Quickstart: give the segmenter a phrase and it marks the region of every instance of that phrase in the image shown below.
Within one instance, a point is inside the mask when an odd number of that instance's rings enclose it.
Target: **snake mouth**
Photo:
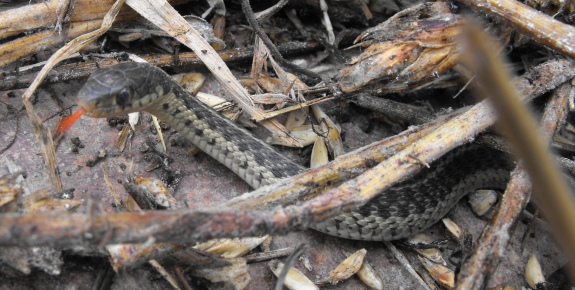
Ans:
[[[96,118],[104,118],[117,116],[145,110],[152,105],[154,101],[158,99],[158,94],[149,94],[139,99],[135,100],[130,104],[121,106],[122,105],[117,105],[107,104],[103,105],[103,103],[97,99],[92,99],[88,101],[80,99],[77,102],[78,106],[82,108],[86,111],[85,115],[89,117]]]
[[[77,100],[77,105],[82,108],[86,111],[85,115],[89,117],[96,118],[102,118],[111,117],[123,114],[124,109],[117,105],[114,106],[98,107],[98,102],[96,101],[89,102],[85,102],[81,100]]]
[[[104,118],[116,116],[121,115],[127,114],[130,112],[123,112],[126,110],[119,106],[111,106],[98,108],[93,104],[88,104],[78,101],[78,106],[86,110],[86,111],[85,115],[89,117],[96,118]]]

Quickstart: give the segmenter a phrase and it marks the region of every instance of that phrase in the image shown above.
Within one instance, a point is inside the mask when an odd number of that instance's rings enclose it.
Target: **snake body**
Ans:
[[[125,63],[98,70],[92,74],[78,94],[78,104],[87,111],[86,115],[93,117],[109,117],[139,111],[146,111],[154,115],[179,132],[203,151],[230,169],[255,189],[275,182],[280,179],[301,173],[305,169],[278,153],[271,147],[187,93],[162,70],[152,65],[143,63]],[[476,146],[464,146],[454,153],[447,155],[433,164],[433,169],[425,170],[412,179],[387,190],[360,208],[313,225],[312,228],[325,233],[345,238],[365,240],[390,240],[408,237],[429,227],[446,214],[465,194],[480,188],[503,189],[508,179],[509,164],[496,157],[489,149]],[[445,173],[452,175],[445,179]]]

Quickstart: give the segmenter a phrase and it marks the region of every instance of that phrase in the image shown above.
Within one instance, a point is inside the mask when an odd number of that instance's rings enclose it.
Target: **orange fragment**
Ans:
[[[62,135],[79,119],[82,115],[86,113],[86,111],[84,108],[80,108],[78,111],[73,114],[62,121],[54,133],[58,136]]]

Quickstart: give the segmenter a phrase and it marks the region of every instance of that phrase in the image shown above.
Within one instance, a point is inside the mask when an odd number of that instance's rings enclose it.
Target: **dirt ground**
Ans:
[[[146,171],[150,164],[141,151],[142,145],[148,137],[154,139],[158,151],[162,147],[151,132],[152,126],[149,115],[144,115],[131,145],[121,153],[115,144],[119,131],[109,126],[105,119],[81,118],[60,142],[56,151],[65,189],[74,189],[74,199],[95,204],[98,209],[109,213],[114,212],[111,196],[105,184],[100,164],[92,167],[85,166],[86,161],[103,148],[108,148],[108,156],[101,161],[106,164],[115,190],[124,201],[127,195],[123,187],[116,181],[125,177],[123,166],[134,166],[133,172],[148,177],[161,178],[162,170]],[[327,276],[346,256],[345,252],[351,253],[363,248],[367,250],[366,260],[375,268],[384,280],[387,289],[419,289],[417,282],[382,243],[347,240],[309,230],[274,237],[270,248],[277,249],[296,246],[300,243],[308,244],[308,248],[294,266],[314,281]],[[183,177],[173,196],[184,206],[195,209],[214,206],[251,190],[249,186],[229,170],[202,152],[191,158],[185,154],[191,146],[187,140],[182,147],[170,145],[172,139],[183,139],[172,130],[163,131],[167,145],[167,153],[174,161],[168,167],[173,171],[179,171]],[[527,227],[528,218],[524,217],[517,227],[498,270],[489,282],[489,287],[504,284],[527,286],[524,277],[524,268],[530,255],[535,254],[540,260],[544,274],[549,275],[565,264],[566,260],[554,244],[548,228],[543,223],[535,223],[532,232],[523,244],[519,243]],[[9,166],[27,171],[26,185],[31,192],[46,188],[49,182],[32,128],[27,117],[0,119],[3,148],[14,132],[16,121],[19,125],[15,142],[0,158],[0,175],[5,174]],[[105,266],[105,260],[101,258],[79,257],[65,250],[61,275],[52,276],[36,268],[29,276],[12,277],[1,275],[1,289],[88,289]],[[392,135],[390,126],[375,121],[360,109],[352,107],[351,119],[341,123],[345,137],[344,141],[346,152]],[[64,84],[58,84],[42,87],[37,94],[35,106],[38,115],[44,120],[61,109],[74,104],[76,91],[80,88],[82,81],[75,81]],[[170,287],[149,264],[136,269],[120,272],[113,278],[111,289],[161,289]],[[472,233],[474,239],[478,237],[487,219],[476,217],[464,198],[448,216],[464,230]],[[265,262],[249,264],[251,280],[247,289],[271,289],[276,280]],[[209,73],[202,71],[208,78],[201,91],[221,96],[227,93]],[[324,287],[328,289],[368,289],[357,277],[354,276],[336,285]],[[6,91],[0,95],[0,100],[16,107],[21,107],[20,91],[14,91],[15,97],[10,97]],[[276,149],[293,157],[299,164],[306,164],[305,150]],[[449,236],[444,226],[438,223],[426,232],[436,238]],[[403,250],[414,267],[425,273],[414,252]],[[77,154],[72,152],[70,139],[75,137],[79,138],[84,146]],[[449,257],[455,249],[455,243],[448,243],[442,252],[445,258]],[[266,132],[260,128],[252,130],[259,138],[265,138]],[[51,118],[43,124],[53,129],[58,118]],[[302,262],[308,258],[311,268],[307,270]],[[337,110],[331,109],[331,115],[337,117]],[[326,104],[324,108],[334,108],[335,104]],[[371,128],[369,133],[364,132],[366,126]],[[85,207],[80,207],[78,211],[85,211]],[[76,165],[81,168],[74,173]]]
[[[105,164],[114,190],[124,202],[128,195],[120,182],[130,173],[164,180],[181,177],[173,194],[181,208],[200,209],[215,207],[226,201],[253,190],[245,182],[224,166],[202,152],[194,156],[186,155],[193,144],[168,127],[163,133],[171,162],[157,167],[157,156],[145,150],[149,139],[157,151],[164,152],[154,132],[150,114],[143,113],[136,128],[134,137],[123,152],[115,146],[120,131],[103,119],[95,119],[84,116],[65,134],[55,149],[64,189],[73,192],[73,199],[85,203],[75,211],[83,214],[89,211],[114,213],[113,199],[105,181],[101,164]],[[311,230],[272,237],[271,250],[294,247],[302,243],[308,248],[293,265],[313,281],[324,279],[347,255],[361,249],[367,249],[366,259],[382,278],[386,289],[421,289],[420,284],[397,258],[383,243],[349,240],[331,236]],[[93,289],[111,269],[106,257],[100,254],[90,255],[77,249],[56,249],[57,254],[45,257],[43,261],[30,262],[32,270],[28,276],[11,267],[2,254],[14,249],[0,249],[0,278],[0,289]],[[527,287],[525,279],[525,266],[530,256],[534,255],[538,258],[545,276],[555,273],[567,263],[567,258],[556,246],[547,224],[539,218],[532,226],[526,239],[522,240],[532,218],[525,213],[516,225],[510,242],[495,273],[490,278],[486,288],[504,285]],[[0,157],[0,176],[20,170],[26,172],[25,184],[27,194],[51,187],[47,171],[32,125],[24,110],[17,114],[10,113],[6,105],[0,104],[0,149],[9,147]],[[348,109],[341,109],[340,100],[321,104],[325,112],[341,126],[344,148],[347,152],[397,134],[397,127],[385,122],[382,116],[351,104]],[[33,103],[36,114],[44,121],[44,126],[54,130],[60,116],[77,110],[76,94],[86,79],[75,79],[40,86],[35,95]],[[113,273],[103,289],[173,289],[169,284],[150,264],[146,263],[134,268]],[[412,104],[444,103],[444,109],[474,102],[466,93],[457,100],[451,99],[461,87],[453,87],[446,89],[424,90],[406,94]],[[476,240],[489,219],[489,214],[478,218],[465,198],[446,215]],[[250,281],[246,289],[272,289],[278,280],[272,273],[267,262],[249,263]],[[287,60],[300,64],[321,63],[332,78],[346,65],[342,62],[331,63],[326,50],[316,50]],[[237,46],[252,46],[252,31],[243,18],[236,20],[228,15],[227,24],[230,31],[225,39]],[[200,91],[229,99],[229,93],[207,69],[192,69],[208,78]],[[273,24],[275,41],[291,33],[297,35],[286,42],[304,39],[283,15]],[[457,272],[460,245],[451,239],[440,247],[449,268]],[[274,146],[277,150],[303,166],[309,166],[311,147],[296,149]],[[21,109],[24,89],[0,91],[0,102]],[[416,252],[397,243],[397,248],[406,256],[411,266],[425,278],[429,275],[419,260]],[[337,284],[326,286],[322,289],[370,289],[355,275]],[[449,238],[450,234],[442,223],[438,223],[424,232],[436,240]],[[251,62],[231,64],[232,73],[237,77],[250,75]],[[187,280],[194,289],[225,289],[201,279],[191,278]],[[523,55],[540,57],[541,54],[520,51],[511,62],[516,63],[536,62]],[[106,156],[91,167],[85,164],[103,149],[107,150]],[[250,132],[264,140],[271,133],[259,126]],[[375,24],[363,20],[353,28],[360,31]],[[192,72],[188,67],[167,68],[168,73]],[[312,19],[320,26],[315,14],[301,10],[305,21]],[[170,272],[174,267],[170,259],[158,261]],[[241,14],[237,0],[227,12]],[[50,53],[39,53],[34,56],[38,62],[48,57]],[[72,138],[78,138],[83,146],[73,149]],[[183,10],[195,12],[200,8],[194,7]],[[346,51],[348,58],[358,52]],[[348,15],[340,20],[344,23],[352,16]],[[139,42],[133,47],[139,48],[143,42]],[[123,47],[114,44],[114,50]],[[390,15],[376,17],[387,19]],[[263,7],[262,1],[254,1]],[[253,252],[263,251],[258,247]],[[23,64],[33,61],[29,58]]]

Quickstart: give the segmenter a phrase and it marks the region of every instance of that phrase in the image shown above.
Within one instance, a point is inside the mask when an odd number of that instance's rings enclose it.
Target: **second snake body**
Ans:
[[[183,135],[203,151],[230,169],[254,188],[273,183],[279,179],[301,173],[305,169],[277,152],[270,146],[252,135],[187,93],[162,70],[152,65],[141,63],[126,63],[98,70],[92,74],[78,95],[78,104],[86,110],[89,117],[109,117],[137,111],[146,111],[156,116]],[[314,229],[340,237],[365,240],[390,240],[408,237],[432,225],[447,213],[465,194],[480,188],[504,189],[509,176],[509,164],[499,158],[489,149],[476,146],[466,146],[432,164],[432,169],[425,170],[413,178],[385,191],[362,207],[352,212],[346,213],[313,225]]]

